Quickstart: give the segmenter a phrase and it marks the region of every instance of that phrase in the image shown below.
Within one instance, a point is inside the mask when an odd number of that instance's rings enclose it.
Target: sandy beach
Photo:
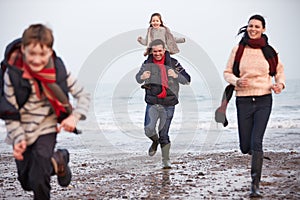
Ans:
[[[154,157],[147,156],[147,149],[151,142],[146,139],[135,148],[138,150],[121,151],[123,145],[106,145],[100,142],[97,149],[91,147],[84,135],[75,135],[64,133],[58,137],[58,148],[63,147],[68,148],[71,154],[70,166],[73,172],[72,182],[67,188],[63,188],[58,185],[55,175],[51,180],[52,191],[50,199],[86,199],[90,200],[103,199],[248,199],[250,183],[250,156],[241,154],[238,149],[237,135],[222,133],[215,144],[205,150],[196,142],[188,148],[182,148],[175,144],[171,147],[172,170],[161,170],[161,156],[160,149]],[[299,134],[295,132],[279,132],[268,130],[264,142],[265,155],[272,160],[264,160],[261,187],[261,191],[265,199],[300,199],[300,173]],[[15,164],[11,152],[11,147],[3,143],[0,146],[0,168],[1,172],[0,183],[0,199],[32,199],[32,192],[24,192],[17,180]],[[83,133],[92,135],[97,133]],[[5,138],[3,133],[1,139]]]

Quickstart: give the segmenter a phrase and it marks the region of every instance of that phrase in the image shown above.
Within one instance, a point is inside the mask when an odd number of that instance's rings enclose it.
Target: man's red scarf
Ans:
[[[165,98],[167,96],[168,82],[168,78],[165,65],[164,66],[165,62],[165,55],[164,55],[161,60],[155,60],[157,59],[153,58],[153,63],[154,63],[159,67],[161,76],[161,81],[162,89],[161,93],[156,96],[159,98]]]
[[[39,99],[43,93],[49,101],[53,108],[58,118],[60,118],[60,115],[63,113],[71,114],[72,108],[67,97],[60,87],[56,83],[56,70],[54,64],[53,58],[51,57],[48,64],[45,68],[38,72],[33,72],[30,68],[24,61],[23,56],[19,50],[15,50],[11,55],[8,62],[11,65],[13,65],[23,70],[23,78],[30,79],[34,81],[34,86]],[[41,86],[40,90],[39,82]]]

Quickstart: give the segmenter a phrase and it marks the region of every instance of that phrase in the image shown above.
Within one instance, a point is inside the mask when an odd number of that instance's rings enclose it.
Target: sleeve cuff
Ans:
[[[16,138],[15,138],[13,143],[14,145],[19,143],[23,140],[25,140],[25,136],[23,134],[21,135]]]

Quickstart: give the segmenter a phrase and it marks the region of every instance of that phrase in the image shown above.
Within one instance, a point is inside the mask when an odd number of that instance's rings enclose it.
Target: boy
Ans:
[[[68,166],[69,158],[69,152],[65,149],[59,149],[54,153],[57,133],[62,129],[69,132],[73,132],[78,121],[86,118],[90,97],[76,81],[66,70],[62,60],[56,56],[52,48],[54,39],[51,30],[42,24],[35,24],[28,27],[24,32],[21,40],[16,40],[7,47],[1,69],[6,68],[4,75],[4,97],[1,98],[1,103],[6,102],[5,108],[13,107],[15,110],[6,111],[4,116],[7,133],[6,142],[13,145],[13,153],[16,163],[19,180],[23,189],[27,191],[33,191],[34,195],[34,199],[50,199],[50,176],[56,174],[60,185],[64,187],[68,186],[71,180],[71,171]],[[71,93],[73,97],[77,100],[77,106],[73,109],[68,100],[68,93]],[[60,123],[59,127],[56,123]]]

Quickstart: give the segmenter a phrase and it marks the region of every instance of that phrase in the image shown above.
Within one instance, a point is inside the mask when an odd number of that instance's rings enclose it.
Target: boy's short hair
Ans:
[[[22,38],[22,45],[25,46],[26,46],[33,43],[34,44],[38,44],[38,43],[43,46],[45,45],[46,46],[50,48],[52,48],[54,42],[54,38],[52,32],[52,30],[42,24],[32,24],[34,25],[30,25],[23,33]]]

